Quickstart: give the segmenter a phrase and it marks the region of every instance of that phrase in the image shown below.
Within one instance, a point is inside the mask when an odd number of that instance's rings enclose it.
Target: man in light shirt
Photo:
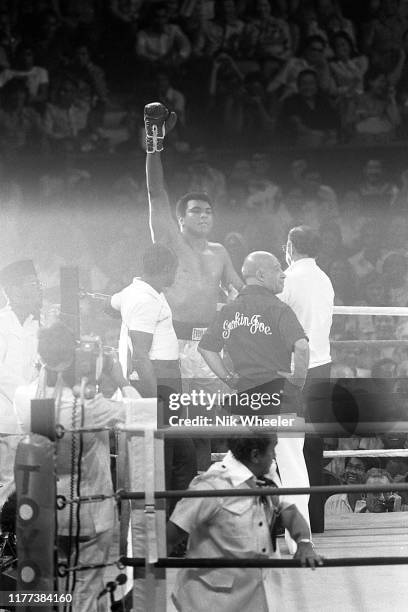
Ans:
[[[178,261],[173,251],[161,244],[154,244],[146,250],[143,256],[143,273],[141,278],[135,278],[131,284],[111,298],[111,307],[121,313],[122,321],[119,345],[119,358],[125,378],[130,380],[143,397],[160,397],[164,402],[163,410],[167,410],[168,393],[181,392],[181,380],[178,341],[173,326],[172,312],[162,290],[171,286],[174,282]],[[166,439],[165,444],[166,487],[170,489],[186,489],[197,472],[197,464],[194,444],[191,439]],[[173,499],[168,508],[175,504]],[[167,421],[164,414],[162,420]]]
[[[316,402],[310,400],[311,386],[321,381],[329,381],[331,360],[329,338],[333,315],[334,291],[330,279],[318,266],[315,261],[319,248],[319,236],[308,226],[298,226],[290,230],[286,246],[286,260],[289,266],[285,273],[286,277],[283,291],[278,297],[293,309],[309,340],[310,354],[309,368],[304,391],[306,401],[305,420],[311,422],[322,417],[322,409],[329,410],[329,399]],[[304,453],[311,486],[321,484],[323,465],[323,440],[315,436],[305,436]],[[319,495],[313,495],[309,501],[309,511],[312,532],[324,532],[324,499]]]
[[[20,260],[10,264],[0,271],[0,438],[0,509],[14,489],[14,463],[18,437],[14,434],[18,432],[16,419],[13,408],[13,402],[16,390],[20,385],[29,384],[37,377],[36,361],[37,355],[37,337],[42,299],[41,288],[33,262],[29,260]]]
[[[277,518],[286,527],[297,544],[295,557],[303,567],[323,565],[323,560],[314,549],[307,523],[295,505],[282,500],[277,496],[262,496],[262,486],[274,486],[274,482],[268,478],[275,458],[276,435],[260,435],[258,437],[229,439],[229,451],[222,461],[215,463],[203,474],[197,477],[191,484],[190,489],[208,490],[221,489],[239,490],[259,487],[260,496],[183,498],[177,505],[167,525],[167,545],[170,552],[181,538],[188,534],[189,538],[187,558],[207,557],[215,559],[224,556],[234,559],[264,559],[280,557],[276,536]],[[283,597],[284,581],[281,576],[281,570],[265,568],[225,568],[210,567],[191,570],[187,568],[179,571],[172,598],[178,612],[205,612],[209,610],[228,612],[267,612],[278,609]]]

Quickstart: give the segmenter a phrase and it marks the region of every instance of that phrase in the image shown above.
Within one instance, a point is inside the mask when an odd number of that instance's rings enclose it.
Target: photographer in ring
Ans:
[[[110,427],[125,420],[125,401],[117,402],[103,397],[119,387],[124,397],[139,398],[138,392],[125,381],[119,363],[114,360],[106,364],[98,381],[99,391],[90,399],[80,400],[73,391],[75,381],[73,375],[76,344],[73,334],[64,324],[58,322],[49,327],[41,329],[39,333],[38,351],[43,365],[39,380],[29,385],[19,387],[16,392],[14,406],[21,433],[29,433],[31,429],[31,400],[35,398],[55,398],[55,422],[69,429],[83,427]],[[58,542],[59,560],[72,565],[78,546],[79,552],[78,564],[83,565],[107,563],[117,519],[115,501],[112,497],[101,501],[81,504],[79,518],[79,541],[74,541],[77,531],[77,522],[71,518],[69,505],[58,512]],[[102,494],[108,496],[113,494],[110,464],[109,430],[90,433],[66,434],[58,441],[56,450],[57,494],[71,499],[72,461],[81,466],[80,491],[82,495]],[[108,609],[104,599],[97,600],[99,593],[104,589],[103,569],[92,569],[79,572],[73,596],[73,609],[83,612],[103,612]]]

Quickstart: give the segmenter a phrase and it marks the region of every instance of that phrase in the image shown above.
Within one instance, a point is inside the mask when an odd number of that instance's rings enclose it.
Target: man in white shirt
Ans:
[[[17,431],[17,423],[13,409],[13,401],[17,387],[30,383],[37,377],[36,363],[37,353],[37,337],[42,299],[41,288],[33,262],[29,260],[22,260],[11,263],[0,271],[0,432],[0,509],[14,489],[14,460],[18,439],[16,435]]]
[[[143,274],[141,278],[135,278],[131,284],[111,298],[111,307],[121,312],[122,322],[119,345],[119,357],[125,378],[129,378],[143,397],[160,397],[163,401],[164,414],[159,416],[165,423],[168,394],[174,392],[181,393],[181,380],[178,341],[173,327],[172,312],[162,291],[173,284],[178,263],[175,253],[161,244],[154,244],[145,251],[143,258]],[[191,439],[165,439],[166,488],[185,489],[197,472],[197,466],[195,448]]]
[[[72,479],[71,471],[72,461],[77,465],[79,461],[82,469],[75,480],[82,495],[105,495],[106,499],[80,504],[78,513],[71,517],[69,505],[58,512],[58,560],[71,566],[76,563],[77,546],[79,555],[77,563],[89,567],[77,578],[73,594],[72,610],[88,612],[106,612],[110,607],[107,598],[98,598],[104,587],[104,574],[100,567],[107,563],[117,527],[116,504],[114,499],[110,467],[109,431],[95,431],[81,435],[81,448],[77,437],[77,444],[73,443],[72,434],[66,434],[58,443],[56,450],[57,493],[69,499],[71,495]],[[15,392],[14,406],[19,433],[24,434],[31,432],[31,400],[37,397],[55,399],[55,413],[59,423],[67,429],[80,427],[82,422],[85,427],[98,428],[111,427],[126,420],[126,399],[136,399],[140,396],[124,377],[119,364],[114,362],[109,372],[105,370],[98,382],[99,392],[91,399],[86,399],[81,409],[72,391],[73,381],[71,365],[74,359],[76,344],[74,335],[64,324],[57,322],[50,326],[42,328],[39,334],[38,351],[44,366],[39,379],[30,384],[19,387]],[[121,390],[123,401],[114,401],[103,396],[106,388],[109,394],[118,386]],[[68,590],[65,577],[59,580],[59,590]],[[72,541],[78,527],[79,531],[78,543]]]
[[[206,557],[215,559],[224,556],[233,559],[257,559],[280,558],[279,549],[276,543],[276,523],[279,516],[282,525],[287,528],[298,546],[295,556],[303,567],[323,565],[322,559],[314,550],[308,525],[295,505],[282,500],[277,496],[263,496],[261,487],[259,496],[191,498],[183,498],[177,505],[168,523],[167,530],[167,543],[169,552],[186,533],[189,537],[188,558]],[[266,612],[278,609],[284,596],[280,570],[261,568],[208,568],[179,570],[172,598],[178,612],[205,612],[209,610],[228,612],[245,612],[249,611]],[[269,476],[275,454],[276,437],[272,434],[253,438],[237,438],[228,440],[229,450],[223,461],[214,464],[191,484],[190,489],[224,489],[236,490],[275,485]]]
[[[330,368],[331,362],[329,338],[333,314],[334,292],[330,279],[317,265],[315,260],[319,249],[319,236],[308,226],[298,226],[290,230],[286,246],[286,260],[289,266],[285,272],[286,278],[283,292],[279,295],[280,299],[292,308],[309,339],[310,355],[308,374],[305,385],[304,394],[306,400],[305,421],[310,422],[321,419],[323,411],[329,409],[329,398],[316,402],[310,400],[312,384],[330,380]],[[322,484],[323,439],[313,436],[305,436],[304,455],[308,469],[310,486]],[[324,499],[319,495],[313,495],[309,501],[309,511],[312,532],[324,532]]]

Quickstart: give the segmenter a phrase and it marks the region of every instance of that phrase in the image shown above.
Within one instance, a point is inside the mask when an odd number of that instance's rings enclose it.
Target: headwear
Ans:
[[[17,285],[24,279],[29,276],[37,276],[37,273],[34,264],[33,260],[28,259],[16,261],[3,268],[0,272],[0,285],[5,286],[10,286]]]

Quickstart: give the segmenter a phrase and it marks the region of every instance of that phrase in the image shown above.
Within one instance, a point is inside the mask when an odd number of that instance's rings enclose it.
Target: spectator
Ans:
[[[334,304],[349,306],[355,304],[356,296],[356,280],[354,272],[349,262],[345,259],[339,259],[333,261],[329,267],[327,273],[332,283],[334,291]],[[334,315],[331,332],[331,339],[344,339],[346,335],[355,335],[359,317],[355,317],[349,316],[345,317],[341,315]]]
[[[78,102],[78,83],[70,77],[64,77],[61,82],[56,93],[54,102],[47,104],[44,121],[45,121],[45,130],[52,144],[58,144],[59,147],[63,145],[68,150],[74,150],[78,148],[80,144],[80,138],[85,132],[88,126],[88,122],[89,108]]]
[[[357,286],[355,274],[350,262],[347,259],[341,258],[331,262],[327,272],[332,282],[335,293],[335,305],[354,305],[356,298]]]
[[[385,247],[391,252],[397,253],[408,256],[408,217],[402,214],[398,214],[391,217],[387,230],[386,235]],[[395,202],[393,209],[399,205]]]
[[[344,119],[346,127],[353,142],[368,144],[384,144],[396,139],[396,130],[400,123],[401,119],[395,95],[395,89],[389,82],[385,73],[370,69],[365,73],[365,92],[351,100]]]
[[[380,215],[384,212],[386,215],[398,197],[398,187],[388,180],[385,171],[382,160],[377,159],[369,159],[363,167],[363,180],[357,188],[355,195],[361,207],[361,213],[364,215]]]
[[[372,378],[379,381],[386,379],[395,378],[397,365],[396,362],[389,358],[383,358],[373,364],[372,371]],[[391,317],[375,317],[380,320],[376,328],[378,330],[377,339],[390,339],[390,333],[393,328],[388,322],[391,318]],[[387,318],[387,322],[384,320]]]
[[[375,271],[374,270],[361,278],[359,287],[360,291],[360,298],[356,303],[356,305],[367,306],[386,306],[388,301],[383,276]],[[369,339],[373,337],[374,331],[373,317],[366,315],[355,317],[355,330],[358,337],[362,339]]]
[[[208,27],[209,33],[211,38],[214,42],[214,52],[224,52],[230,54],[235,58],[241,57],[241,48],[244,38],[244,22],[238,17],[235,2],[235,0],[220,0],[215,5],[216,16],[214,20],[209,22]]]
[[[337,196],[333,189],[328,185],[323,184],[320,171],[316,168],[302,164],[297,179],[297,187],[286,195],[286,199],[295,197],[298,203],[296,208],[289,209],[296,223],[310,226],[317,231],[321,224],[329,223],[338,220]]]
[[[74,60],[69,68],[75,78],[82,80],[88,83],[91,89],[92,102],[92,106],[99,106],[102,112],[105,109],[108,98],[108,90],[104,70],[93,62],[91,56],[89,47],[85,44],[80,44],[75,49]]]
[[[245,45],[248,47],[247,56],[253,57],[257,59],[268,57],[277,58],[281,60],[287,60],[292,54],[292,44],[289,26],[285,20],[274,16],[271,7],[269,0],[256,0],[253,15],[248,20],[244,31]]]
[[[162,2],[157,2],[149,5],[144,27],[137,32],[136,47],[136,54],[139,59],[148,63],[151,67],[158,63],[163,65],[174,66],[180,65],[187,60],[191,52],[191,46],[187,37],[178,25],[169,22],[169,17],[166,3]]]
[[[306,69],[299,73],[297,83],[299,93],[292,95],[285,100],[280,114],[279,123],[282,136],[286,142],[300,146],[312,147],[337,143],[338,137],[339,117],[325,93],[319,87],[318,78],[314,70]]]
[[[382,266],[382,272],[390,306],[395,306],[404,307],[408,305],[408,260],[406,255],[400,253],[392,252],[387,255],[384,260]]]
[[[339,3],[336,3],[336,5],[329,8],[333,10],[325,11],[325,14],[320,14],[320,22],[329,40],[332,40],[333,36],[341,32],[347,35],[347,36],[352,42],[354,46],[356,42],[355,26],[351,20],[345,18],[340,11]]]
[[[325,517],[339,515],[355,512],[360,512],[363,507],[365,507],[365,503],[361,498],[361,492],[351,493],[340,493],[332,495],[328,498],[325,504]],[[345,470],[343,475],[343,479],[345,484],[355,485],[364,483],[367,467],[364,459],[357,457],[347,457],[345,464]]]
[[[4,50],[9,61],[13,58],[16,51],[17,47],[21,41],[21,36],[19,32],[13,27],[10,16],[7,10],[0,10],[0,47]]]
[[[15,69],[12,73],[17,77],[25,78],[29,94],[29,100],[31,104],[38,104],[41,109],[43,104],[47,99],[48,95],[49,83],[48,71],[44,68],[38,65],[35,59],[33,50],[29,45],[22,44],[17,51]]]
[[[394,504],[394,500],[397,498],[390,492],[367,492],[366,507],[361,509],[360,512],[381,513],[391,511],[396,511]],[[372,468],[367,471],[366,485],[372,485],[383,484],[388,485],[394,482],[389,473],[382,469]],[[390,505],[392,509],[389,511]]]
[[[245,227],[243,231],[250,251],[257,249],[269,250],[279,259],[282,255],[280,247],[286,240],[288,231],[292,223],[292,219],[287,209],[285,204],[282,200],[280,188],[268,180],[264,180],[252,178],[248,184],[249,195],[245,203],[247,216],[246,218]]]
[[[285,98],[299,91],[299,77],[300,73],[306,70],[311,70],[315,72],[320,90],[328,95],[335,91],[335,84],[331,73],[329,64],[324,55],[325,49],[325,41],[320,35],[315,35],[307,38],[304,44],[303,54],[299,57],[294,57],[288,60],[286,64],[275,78],[269,85],[269,92],[284,86],[282,97]]]
[[[109,8],[112,15],[118,20],[125,24],[131,24],[137,22],[139,17],[140,9],[143,3],[143,0],[110,0],[109,4],[111,4]]]
[[[186,124],[186,103],[184,94],[180,91],[173,87],[169,73],[165,71],[159,71],[156,76],[156,92],[158,101],[162,102],[170,111],[176,111],[178,123],[184,127]]]
[[[359,251],[354,255],[349,258],[351,264],[357,277],[360,279],[369,273],[376,270],[377,265],[382,258],[384,253],[382,246],[382,228],[380,224],[373,219],[371,219],[362,226],[358,243]]]
[[[229,232],[225,237],[223,242],[230,256],[233,265],[237,273],[237,274],[241,275],[241,271],[243,262],[249,251],[244,238],[240,233],[236,232]]]
[[[62,24],[58,15],[55,11],[47,10],[39,15],[39,24],[35,31],[32,42],[32,47],[36,61],[39,65],[47,70],[51,80],[59,68],[68,62],[69,55],[72,51],[72,44],[66,29]]]
[[[19,79],[15,78],[7,82],[1,91],[0,128],[1,146],[4,154],[11,155],[23,153],[38,153],[44,143],[44,128],[40,115],[32,108],[28,104],[29,95],[25,83]]]
[[[333,262],[342,259],[346,257],[346,251],[343,243],[341,231],[339,225],[333,222],[320,225],[319,232],[321,247],[316,259],[317,263],[322,270],[328,273]]]
[[[332,41],[332,45],[334,52],[334,57],[330,63],[330,67],[336,86],[338,96],[348,98],[354,95],[363,93],[364,89],[364,76],[368,68],[368,59],[363,55],[358,56],[355,49],[353,41],[347,33],[340,31],[333,35]]]
[[[406,20],[400,18],[398,10],[399,0],[382,0],[378,5],[378,10],[371,20],[367,22],[363,30],[363,34],[362,38],[364,51],[370,58],[370,62],[376,69],[384,72],[388,72],[392,70],[398,60],[398,55],[402,42],[403,34],[406,28]]]
[[[229,88],[226,80],[224,84],[225,92],[223,100],[223,112],[221,116],[224,128],[231,138],[234,145],[237,141],[244,140],[250,144],[257,146],[264,142],[265,135],[271,137],[274,131],[277,117],[277,101],[275,97],[267,94],[260,72],[251,72],[243,76],[233,60],[221,59],[224,69],[227,68],[226,77],[231,80]],[[217,106],[217,117],[220,116],[218,104],[214,103],[214,110]],[[214,80],[214,70],[218,72],[217,59],[213,71]]]
[[[403,215],[407,212],[408,208],[408,169],[404,169],[401,175],[401,180],[402,186],[398,193],[397,191],[396,197],[392,201],[392,211],[398,214]],[[405,223],[405,221],[402,222]]]
[[[221,171],[210,165],[206,148],[201,146],[193,150],[191,156],[191,162],[189,166],[189,182],[187,188],[188,191],[199,192],[205,192],[210,196],[211,200],[216,202],[221,206],[225,203],[227,198],[226,185],[226,180],[224,175]]]

